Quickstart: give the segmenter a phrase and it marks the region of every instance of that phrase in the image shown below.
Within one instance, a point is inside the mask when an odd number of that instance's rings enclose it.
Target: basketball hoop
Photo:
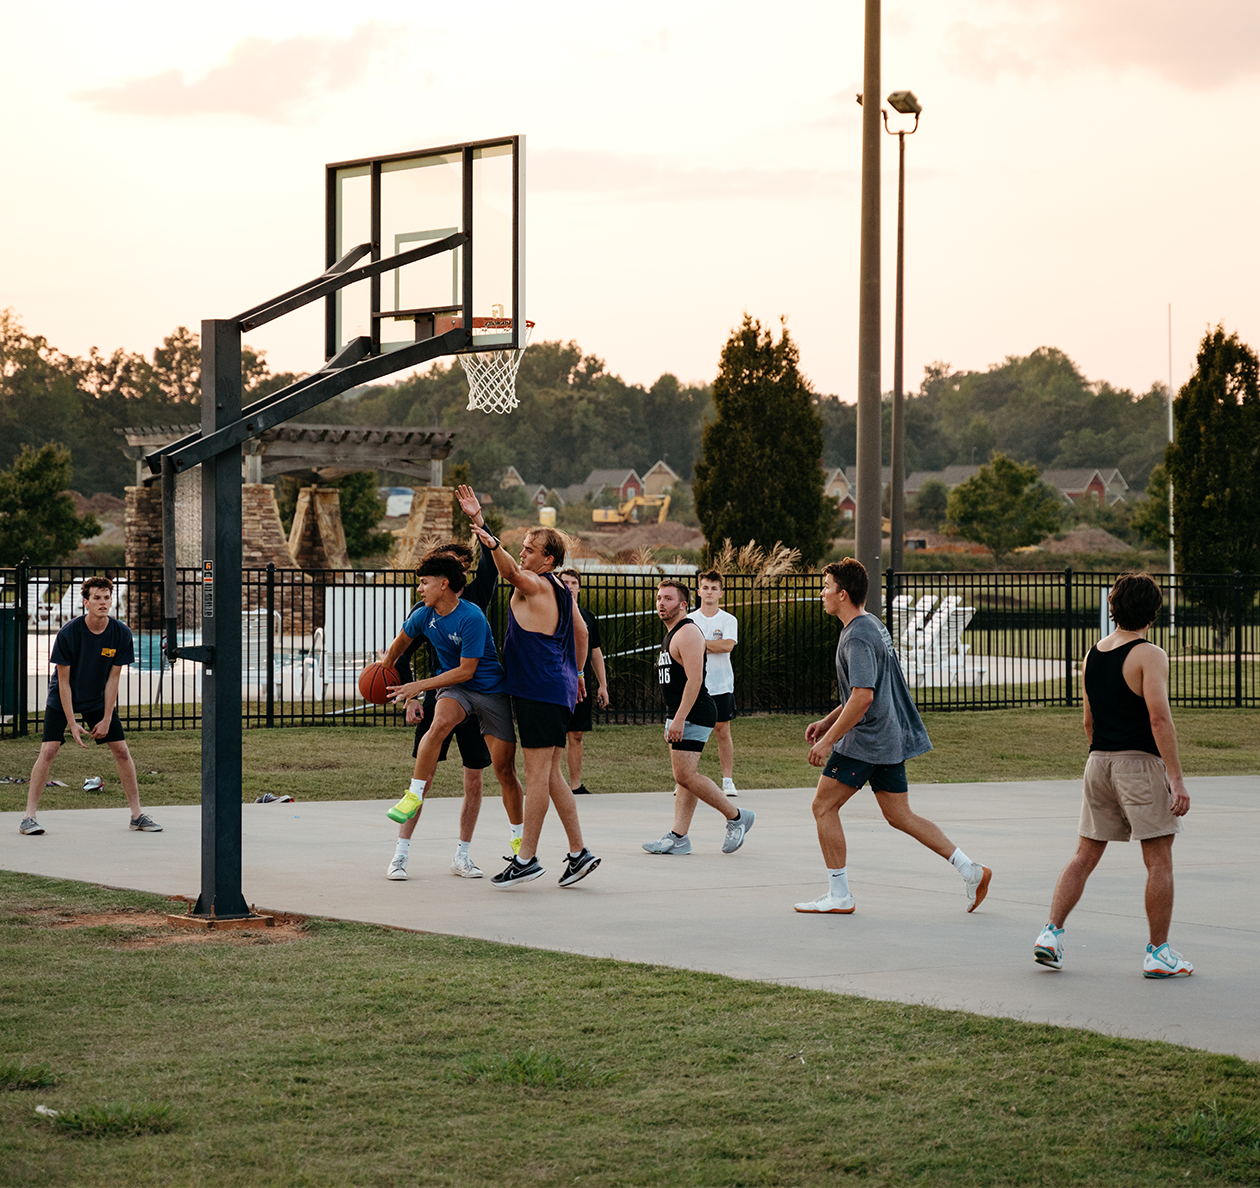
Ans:
[[[462,353],[457,356],[466,374],[469,385],[469,401],[466,409],[486,412],[507,413],[518,407],[515,387],[518,368],[534,326],[534,322],[526,321],[525,344],[520,348],[491,349]],[[474,343],[478,335],[502,334],[512,330],[512,318],[474,318],[472,332]]]

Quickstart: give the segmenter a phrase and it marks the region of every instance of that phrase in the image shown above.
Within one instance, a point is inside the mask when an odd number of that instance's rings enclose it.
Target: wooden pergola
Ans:
[[[326,482],[360,471],[384,471],[400,473],[423,481],[417,485],[442,486],[442,462],[453,449],[454,432],[439,428],[373,427],[284,423],[262,433],[243,444],[243,475],[245,483],[258,483],[288,472],[313,471]],[[136,462],[136,485],[141,487],[160,480],[142,462],[146,456],[201,429],[197,424],[119,428],[114,431],[124,438],[123,452]]]

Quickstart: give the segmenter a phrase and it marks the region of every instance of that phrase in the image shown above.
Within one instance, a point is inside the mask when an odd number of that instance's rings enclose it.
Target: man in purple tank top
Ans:
[[[588,633],[574,596],[556,575],[565,562],[566,540],[552,528],[538,527],[526,534],[518,566],[489,530],[473,527],[502,576],[512,586],[508,626],[503,649],[503,663],[525,764],[524,834],[520,851],[490,885],[505,890],[545,874],[537,858],[538,843],[549,804],[554,804],[566,832],[570,847],[559,883],[563,888],[575,884],[596,868],[601,861],[584,846],[574,794],[560,771],[573,709],[586,696],[582,676],[588,645]],[[457,489],[462,508],[476,499],[470,488]]]
[[[1084,775],[1084,790],[1077,852],[1061,873],[1054,892],[1049,921],[1034,944],[1034,961],[1056,970],[1063,968],[1063,926],[1110,841],[1140,840],[1147,873],[1145,900],[1150,932],[1142,969],[1146,978],[1189,976],[1194,966],[1167,944],[1174,899],[1172,845],[1190,803],[1183,779],[1167,692],[1169,664],[1166,652],[1144,638],[1162,606],[1162,593],[1148,574],[1122,574],[1110,594],[1111,616],[1117,628],[1091,649],[1084,664],[1084,728],[1091,748]]]

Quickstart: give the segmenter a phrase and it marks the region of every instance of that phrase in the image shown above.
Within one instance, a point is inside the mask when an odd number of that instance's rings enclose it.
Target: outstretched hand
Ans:
[[[472,521],[481,516],[481,505],[474,491],[469,485],[461,484],[456,489],[456,496],[462,510]]]

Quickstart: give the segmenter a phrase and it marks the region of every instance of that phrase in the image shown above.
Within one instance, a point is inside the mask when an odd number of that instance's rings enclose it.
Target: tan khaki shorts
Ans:
[[[1080,836],[1104,842],[1150,839],[1182,832],[1181,820],[1171,813],[1171,791],[1164,763],[1159,757],[1143,751],[1130,750],[1114,752],[1091,752],[1084,772],[1082,808],[1078,832]]]

